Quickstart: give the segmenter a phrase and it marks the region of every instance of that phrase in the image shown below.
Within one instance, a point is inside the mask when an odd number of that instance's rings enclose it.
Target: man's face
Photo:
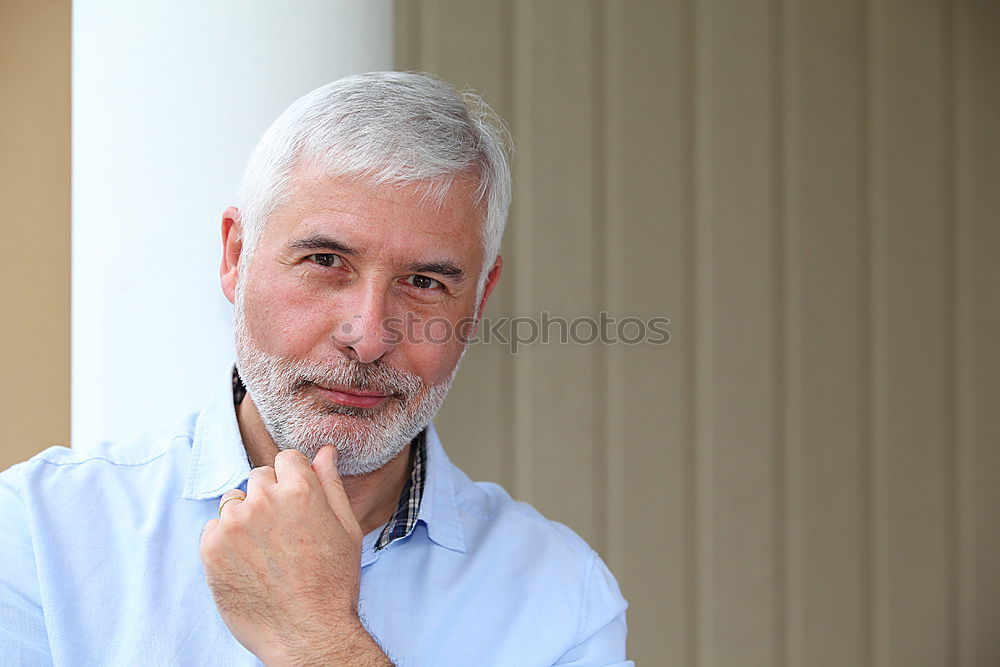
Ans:
[[[476,288],[484,257],[480,239],[481,210],[471,204],[472,181],[457,180],[440,208],[425,199],[420,185],[370,187],[361,181],[299,173],[294,195],[267,220],[248,267],[245,256],[239,261],[235,298],[235,329],[238,365],[243,381],[269,433],[279,448],[296,448],[311,456],[326,443],[338,446],[341,474],[362,474],[379,468],[400,452],[437,412],[448,390],[466,346],[461,335],[477,312]],[[499,274],[499,267],[491,273],[484,300]]]

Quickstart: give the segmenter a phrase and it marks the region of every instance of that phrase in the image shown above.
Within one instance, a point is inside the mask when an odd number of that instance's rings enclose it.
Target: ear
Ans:
[[[481,299],[477,309],[475,318],[477,322],[481,319],[487,301],[489,297],[496,285],[502,272],[503,264],[502,258],[499,254],[488,274]]]
[[[220,270],[221,285],[224,293],[230,302],[235,302],[235,293],[239,269],[239,264],[243,248],[243,229],[239,209],[231,206],[226,209],[223,214],[221,231],[223,244],[223,252]]]

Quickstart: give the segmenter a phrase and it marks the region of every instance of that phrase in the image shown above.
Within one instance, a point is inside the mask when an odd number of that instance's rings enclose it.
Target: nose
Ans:
[[[371,363],[388,355],[398,342],[390,335],[387,327],[388,307],[388,298],[386,292],[377,285],[368,285],[358,284],[341,306],[341,312],[336,320],[332,336],[337,347],[341,352],[350,358],[361,363]]]

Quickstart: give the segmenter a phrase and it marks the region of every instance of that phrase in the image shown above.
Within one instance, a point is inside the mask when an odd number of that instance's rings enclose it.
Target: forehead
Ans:
[[[470,177],[455,177],[444,197],[436,196],[435,183],[425,181],[403,184],[373,185],[357,178],[329,176],[309,171],[294,172],[292,193],[270,217],[262,234],[273,242],[283,243],[314,234],[329,233],[350,236],[357,242],[373,243],[377,246],[398,244],[413,247],[440,245],[464,252],[478,250],[481,255],[481,229],[484,208],[475,202],[476,180]]]

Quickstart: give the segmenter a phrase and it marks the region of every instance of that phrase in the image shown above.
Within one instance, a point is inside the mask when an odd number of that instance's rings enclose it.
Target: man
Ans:
[[[431,421],[444,400],[472,332],[501,274],[500,244],[510,197],[510,175],[501,134],[485,104],[425,75],[385,72],[340,79],[295,101],[265,133],[248,163],[239,204],[223,213],[222,289],[235,306],[236,365],[206,409],[162,435],[85,454],[55,447],[0,474],[0,653],[5,664],[150,665],[585,665],[624,664],[625,603],[611,574],[593,551],[568,528],[545,519],[491,483],[473,483],[448,461]]]

